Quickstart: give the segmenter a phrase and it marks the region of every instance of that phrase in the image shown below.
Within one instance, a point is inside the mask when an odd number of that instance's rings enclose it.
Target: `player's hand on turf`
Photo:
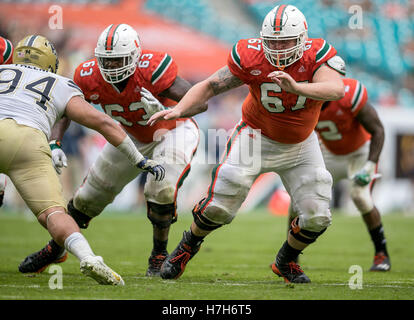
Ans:
[[[357,172],[352,178],[352,179],[357,185],[361,186],[365,186],[369,184],[372,180],[378,177],[379,177],[379,175],[375,175],[376,164],[375,163],[371,161],[367,161],[367,162],[362,169]]]
[[[52,157],[52,162],[55,169],[58,174],[61,174],[62,170],[63,167],[67,167],[67,158],[65,154],[61,148],[61,144],[59,140],[54,140],[49,142],[49,145],[51,149]]]
[[[173,109],[175,109],[176,108],[171,108],[166,110],[158,112],[151,116],[147,123],[148,124],[151,126],[152,126],[159,121],[164,120],[169,120],[176,119],[181,117],[180,113]]]
[[[269,72],[268,76],[271,80],[277,84],[281,89],[287,92],[294,93],[296,94],[298,91],[298,84],[288,73],[281,71],[274,71],[270,73]]]
[[[143,87],[142,87],[140,92],[141,96],[141,101],[146,107],[147,112],[149,115],[153,115],[159,111],[165,110],[165,107],[160,103],[158,99],[153,96],[152,93]]]
[[[137,164],[137,167],[154,175],[156,181],[160,181],[164,179],[165,175],[165,171],[164,167],[157,163],[155,160],[149,159],[147,157],[143,157],[145,158]]]

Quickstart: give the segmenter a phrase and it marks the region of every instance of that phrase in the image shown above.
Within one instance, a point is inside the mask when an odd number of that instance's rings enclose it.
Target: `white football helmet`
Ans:
[[[142,51],[139,37],[136,31],[130,26],[126,24],[112,24],[103,31],[99,37],[95,51],[95,55],[97,59],[99,68],[104,79],[110,83],[117,83],[122,81],[130,76],[135,72],[140,55]]]
[[[282,69],[292,64],[301,58],[303,54],[307,37],[307,28],[308,30],[306,19],[302,12],[293,5],[279,5],[270,11],[266,16],[263,22],[262,29],[260,33],[263,44],[264,53],[268,61],[274,66]],[[279,49],[278,42],[280,43],[288,40],[296,40],[296,44],[288,48],[283,48]]]

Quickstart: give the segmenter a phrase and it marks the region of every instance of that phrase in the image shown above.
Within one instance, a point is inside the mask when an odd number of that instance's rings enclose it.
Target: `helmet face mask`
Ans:
[[[105,81],[109,83],[118,83],[128,78],[135,72],[139,58],[141,54],[141,47],[139,38],[135,30],[128,25],[124,24],[118,25],[111,25],[106,28],[99,37],[95,53],[100,71]]]
[[[303,56],[305,38],[303,35],[299,37],[293,37],[279,38],[262,36],[263,46],[266,57],[273,66],[278,67],[284,67],[288,66],[292,64],[298,60]],[[280,49],[273,49],[275,48],[282,48]]]
[[[56,73],[58,68],[59,62],[56,51],[52,43],[46,38],[42,36],[38,35],[29,35],[19,41],[14,51],[13,56],[13,63],[20,64],[32,65],[37,67],[43,70],[51,72]]]
[[[128,56],[118,57],[103,57],[101,56],[97,57],[98,63],[99,68],[104,79],[106,81],[110,83],[117,83],[122,81],[132,75],[135,71],[136,67],[136,63],[134,63],[133,59],[129,54]]]
[[[282,69],[294,63],[302,58],[307,38],[307,26],[306,19],[302,13],[295,7],[290,5],[281,5],[276,7],[268,13],[264,20],[260,34],[263,44],[264,53],[268,61],[274,66]]]

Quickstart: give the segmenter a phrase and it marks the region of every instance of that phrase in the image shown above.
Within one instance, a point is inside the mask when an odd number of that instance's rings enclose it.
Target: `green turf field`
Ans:
[[[373,247],[361,218],[334,214],[333,224],[322,237],[301,256],[301,267],[312,280],[311,284],[296,285],[292,288],[286,286],[283,281],[272,273],[269,266],[285,238],[286,218],[272,216],[263,210],[248,214],[241,214],[229,225],[217,230],[207,237],[200,251],[190,263],[180,279],[167,281],[159,278],[148,279],[144,276],[150,251],[152,247],[152,227],[144,214],[114,214],[106,213],[92,222],[90,227],[84,232],[95,253],[103,256],[107,264],[122,275],[126,283],[124,287],[101,286],[80,274],[78,261],[71,255],[65,263],[61,264],[63,270],[62,289],[49,289],[49,280],[55,274],[48,274],[49,268],[42,274],[32,277],[20,274],[16,267],[26,255],[42,247],[49,238],[48,233],[36,222],[21,215],[0,211],[0,299],[147,299],[174,300],[179,299],[252,300],[305,299],[407,299],[414,300],[414,218],[397,214],[383,216],[383,220],[392,264],[391,273],[368,273],[373,257]],[[183,229],[188,229],[192,219],[191,214],[182,214],[170,232],[169,251],[180,241]],[[363,289],[349,289],[349,280],[352,275],[348,272],[351,265],[360,265],[363,269]]]

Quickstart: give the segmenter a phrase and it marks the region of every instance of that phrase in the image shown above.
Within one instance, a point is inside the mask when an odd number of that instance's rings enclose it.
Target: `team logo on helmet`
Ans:
[[[307,26],[306,19],[302,12],[292,5],[281,5],[276,7],[267,14],[263,22],[262,29],[260,33],[263,44],[264,54],[268,61],[274,66],[280,69],[283,69],[299,60],[303,55],[305,47],[305,42],[307,38]]]
[[[42,36],[38,35],[29,35],[19,41],[15,49],[13,56],[13,62],[17,64],[23,64],[35,66],[46,71],[56,73],[58,68],[59,62],[56,51],[52,43],[46,38]]]

